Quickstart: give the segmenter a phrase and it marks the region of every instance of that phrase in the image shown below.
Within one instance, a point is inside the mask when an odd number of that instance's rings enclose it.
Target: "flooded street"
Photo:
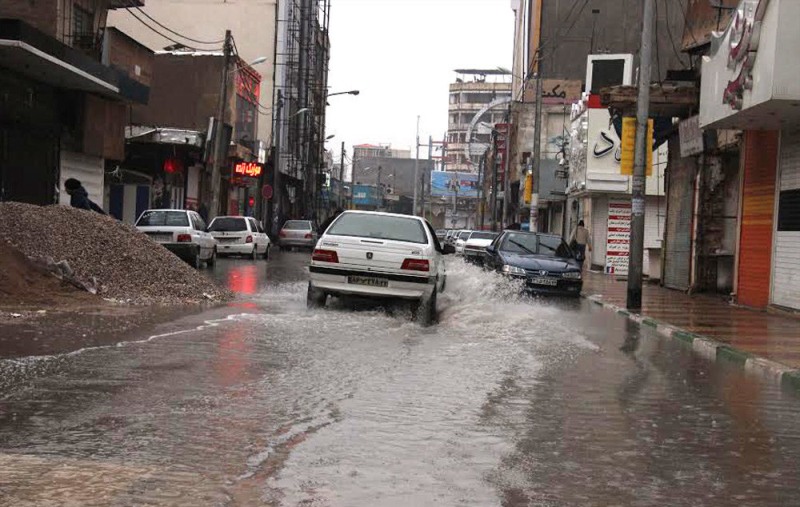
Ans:
[[[494,276],[450,258],[446,293],[439,300],[439,324],[426,329],[412,323],[404,311],[329,303],[327,310],[306,311],[305,253],[282,253],[267,262],[226,258],[209,274],[240,295],[231,305],[176,320],[134,340],[60,355],[0,360],[0,505],[102,505],[517,506],[540,505],[793,505],[800,499],[800,399],[733,367],[707,361],[682,345],[585,301],[528,300]]]

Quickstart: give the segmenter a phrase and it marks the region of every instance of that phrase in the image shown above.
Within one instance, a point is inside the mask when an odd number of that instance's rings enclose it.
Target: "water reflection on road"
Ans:
[[[83,504],[258,505],[679,505],[787,505],[800,498],[800,402],[732,368],[715,366],[685,349],[600,308],[577,301],[528,300],[500,278],[451,260],[447,292],[440,300],[439,324],[423,330],[402,313],[367,307],[352,311],[336,302],[324,311],[305,310],[304,253],[287,253],[269,261],[223,260],[210,274],[242,295],[232,306],[165,325],[156,338],[69,355],[1,362],[2,372],[28,368],[0,399],[0,499],[9,505]]]

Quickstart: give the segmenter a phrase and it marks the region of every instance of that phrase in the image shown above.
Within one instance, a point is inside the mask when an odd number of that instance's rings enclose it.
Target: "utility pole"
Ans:
[[[273,213],[271,229],[274,238],[278,236],[281,216],[282,188],[281,178],[282,154],[281,150],[282,134],[281,136],[282,122],[283,94],[282,90],[277,89],[277,99],[275,115],[275,125],[274,129],[275,139],[275,147],[273,183],[273,192],[272,203]]]
[[[226,158],[227,152],[227,147],[223,145],[223,135],[227,105],[227,100],[228,78],[232,47],[232,38],[230,30],[226,30],[223,48],[224,59],[220,87],[220,97],[218,108],[215,134],[214,151],[214,155],[212,167],[212,201],[209,213],[209,221],[219,214],[221,177],[221,162]]]
[[[426,215],[426,202],[429,206],[431,198],[430,191],[430,178],[431,176],[427,168],[425,172],[425,176],[423,179],[422,212],[422,216],[425,217]],[[433,161],[433,137],[429,135],[428,152],[429,167],[435,167],[435,164],[431,161]]]
[[[345,193],[344,178],[345,150],[345,143],[346,142],[342,141],[341,146],[341,153],[339,173],[340,188],[339,197],[339,206],[342,210],[344,207],[344,191]]]
[[[418,216],[418,206],[417,208],[418,200],[419,174],[419,127],[420,117],[418,114],[417,118],[416,133],[416,150],[414,172],[414,182],[413,205],[413,215]]]
[[[540,165],[541,153],[541,124],[542,102],[542,83],[541,76],[538,72],[536,75],[536,85],[534,133],[533,156],[531,168],[532,174],[532,192],[530,206],[529,229],[532,232],[538,232],[538,207],[541,171]]]
[[[648,127],[652,54],[654,11],[654,0],[644,0],[642,36],[641,42],[637,108],[636,135],[635,140],[634,167],[632,183],[632,207],[628,277],[627,284],[627,308],[631,310],[641,310],[642,300],[643,250],[644,245],[646,177],[647,150],[652,150],[652,146],[646,146]]]
[[[509,172],[510,158],[510,142],[511,110],[511,105],[509,102],[509,105],[506,117],[506,126],[504,158],[504,167],[503,171],[504,177],[504,186],[503,209],[501,223],[501,227],[506,227],[509,225],[510,197],[510,176]]]
[[[493,166],[492,192],[491,201],[491,223],[492,231],[495,232],[497,231],[497,200],[498,188],[497,190],[498,182],[498,164],[495,156],[492,162]]]

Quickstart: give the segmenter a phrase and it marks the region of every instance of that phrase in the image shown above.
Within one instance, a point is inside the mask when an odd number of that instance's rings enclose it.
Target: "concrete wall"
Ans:
[[[129,77],[149,87],[152,83],[153,75],[153,52],[124,33],[113,27],[105,31],[104,47],[102,63],[122,70],[127,73]]]
[[[0,3],[0,18],[20,19],[41,31],[53,37],[57,37],[58,6],[64,0],[39,0],[35,2],[23,1],[5,0]]]
[[[192,38],[204,41],[215,41],[223,39],[225,30],[231,30],[242,59],[247,63],[265,55],[268,61],[256,66],[255,70],[261,74],[260,102],[264,109],[272,109],[275,50],[276,13],[277,0],[239,0],[235,2],[188,2],[180,0],[156,0],[147,2],[143,10],[173,30]],[[153,50],[160,50],[174,43],[148,29],[125,9],[109,12],[108,25],[115,26]],[[271,114],[259,116],[258,129],[259,140],[269,141],[272,129]],[[196,44],[198,49],[215,50],[223,48],[220,44]],[[207,127],[208,115],[206,115],[203,130]],[[219,84],[219,73],[213,82]],[[186,45],[194,44],[185,40]]]

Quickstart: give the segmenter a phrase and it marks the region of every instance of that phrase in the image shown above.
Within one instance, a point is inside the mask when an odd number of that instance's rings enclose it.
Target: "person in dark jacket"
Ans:
[[[91,210],[106,215],[105,211],[88,198],[88,193],[82,185],[80,181],[74,178],[68,178],[64,184],[66,191],[70,196],[70,206],[81,209]]]
[[[324,234],[327,229],[332,223],[343,211],[341,208],[336,208],[333,214],[324,221],[319,228],[319,234]]]

